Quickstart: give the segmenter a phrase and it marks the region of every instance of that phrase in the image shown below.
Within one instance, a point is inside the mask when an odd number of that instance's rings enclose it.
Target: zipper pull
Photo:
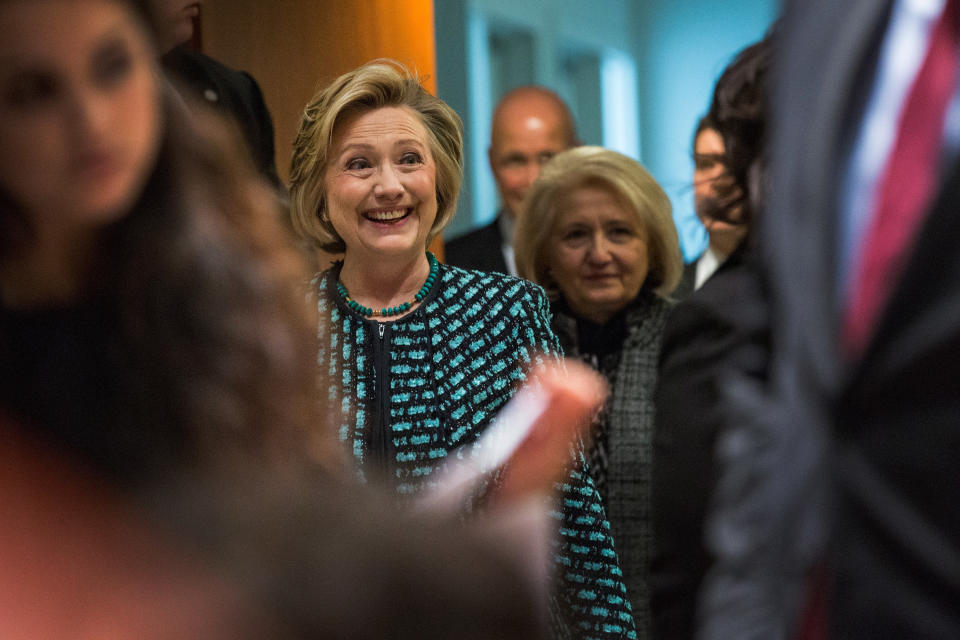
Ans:
[[[378,328],[379,338],[382,340],[384,337],[385,327],[383,323],[378,323]]]

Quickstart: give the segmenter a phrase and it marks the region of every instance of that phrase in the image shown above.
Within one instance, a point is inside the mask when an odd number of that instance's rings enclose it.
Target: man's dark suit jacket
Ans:
[[[676,300],[681,301],[689,297],[695,290],[695,285],[697,265],[699,257],[691,262],[684,264],[680,281],[674,291],[672,292],[671,297]]]
[[[694,636],[696,604],[701,584],[711,560],[705,545],[705,520],[718,473],[714,461],[717,437],[725,423],[721,391],[732,372],[758,380],[766,380],[769,350],[767,310],[761,285],[745,241],[702,286],[673,308],[664,330],[654,404],[655,410],[653,450],[653,519],[656,550],[649,574],[654,637],[660,640],[688,640]]]
[[[250,150],[254,165],[268,181],[276,187],[280,188],[275,162],[275,147],[273,123],[258,84],[248,73],[232,69],[215,60],[184,45],[176,48],[164,55],[161,61],[164,69],[181,90],[187,89],[193,99],[209,104],[232,117],[237,124]]]
[[[805,559],[804,545],[817,539],[814,513],[827,515],[827,614],[831,637],[850,639],[960,638],[960,260],[960,170],[948,167],[864,353],[852,359],[843,356],[838,339],[845,302],[839,295],[840,181],[873,78],[892,0],[791,0],[786,3],[773,99],[772,182],[769,211],[759,221],[765,267],[772,283],[773,385],[765,392],[742,387],[738,392],[743,416],[759,416],[770,427],[763,437],[775,463],[755,469],[752,497],[766,499],[767,534],[756,546],[769,556],[768,587],[775,598],[784,594],[774,575],[789,576]],[[777,487],[762,496],[759,486]],[[829,482],[821,495],[821,478]]]
[[[501,247],[503,240],[499,224],[500,216],[509,215],[502,210],[492,222],[445,243],[444,251],[445,255],[445,262],[458,267],[488,272],[496,272],[508,274],[508,270]]]

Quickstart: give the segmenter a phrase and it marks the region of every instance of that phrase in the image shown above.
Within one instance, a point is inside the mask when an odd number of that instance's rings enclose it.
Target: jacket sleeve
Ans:
[[[510,314],[514,319],[513,337],[517,344],[517,352],[524,370],[542,363],[545,355],[560,358],[563,354],[558,340],[551,326],[551,314],[546,294],[540,286],[527,281],[517,279],[524,290],[511,302]]]
[[[566,481],[558,485],[560,501],[553,513],[560,527],[555,556],[556,582],[553,624],[563,628],[556,630],[556,636],[589,639],[636,638],[635,625],[606,515],[599,495],[589,474],[582,472],[585,462],[582,448],[578,447],[573,453],[575,459]],[[551,327],[551,315],[545,292],[538,286],[524,281],[526,290],[511,310],[514,316],[524,316],[526,321],[516,322],[520,356],[534,366],[546,355],[562,357],[562,351],[556,336]]]
[[[557,597],[562,609],[561,613],[574,636],[585,640],[622,638],[637,639],[635,624],[610,530],[600,497],[589,474],[583,472],[583,455],[578,451],[580,463],[572,468],[566,482],[560,485],[561,502],[554,516],[560,523],[557,552],[555,556]]]

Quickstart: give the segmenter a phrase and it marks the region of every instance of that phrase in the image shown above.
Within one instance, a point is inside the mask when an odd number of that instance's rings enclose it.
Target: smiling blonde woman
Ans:
[[[548,301],[542,289],[525,279],[440,265],[425,247],[453,216],[463,168],[461,121],[447,105],[427,92],[410,72],[390,61],[376,61],[343,75],[317,94],[306,109],[293,153],[291,190],[292,214],[296,228],[322,250],[343,252],[343,260],[320,274],[315,282],[320,321],[320,369],[334,382],[328,392],[336,432],[352,454],[362,478],[382,482],[403,497],[435,488],[448,453],[474,444],[537,364],[561,353],[549,323]],[[560,548],[556,555],[558,584],[550,609],[557,637],[635,638],[633,621],[600,502],[589,477],[574,467],[563,485],[562,506],[556,509]]]

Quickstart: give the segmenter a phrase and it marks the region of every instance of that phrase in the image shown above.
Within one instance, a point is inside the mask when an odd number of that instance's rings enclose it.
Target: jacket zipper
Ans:
[[[390,327],[385,323],[373,321],[380,339],[374,340],[374,362],[376,386],[376,419],[373,425],[373,431],[371,443],[376,454],[375,461],[383,479],[392,484],[392,480],[389,476],[391,469],[390,451],[393,449],[389,431],[390,425],[389,375],[390,357],[389,351],[390,337]]]

